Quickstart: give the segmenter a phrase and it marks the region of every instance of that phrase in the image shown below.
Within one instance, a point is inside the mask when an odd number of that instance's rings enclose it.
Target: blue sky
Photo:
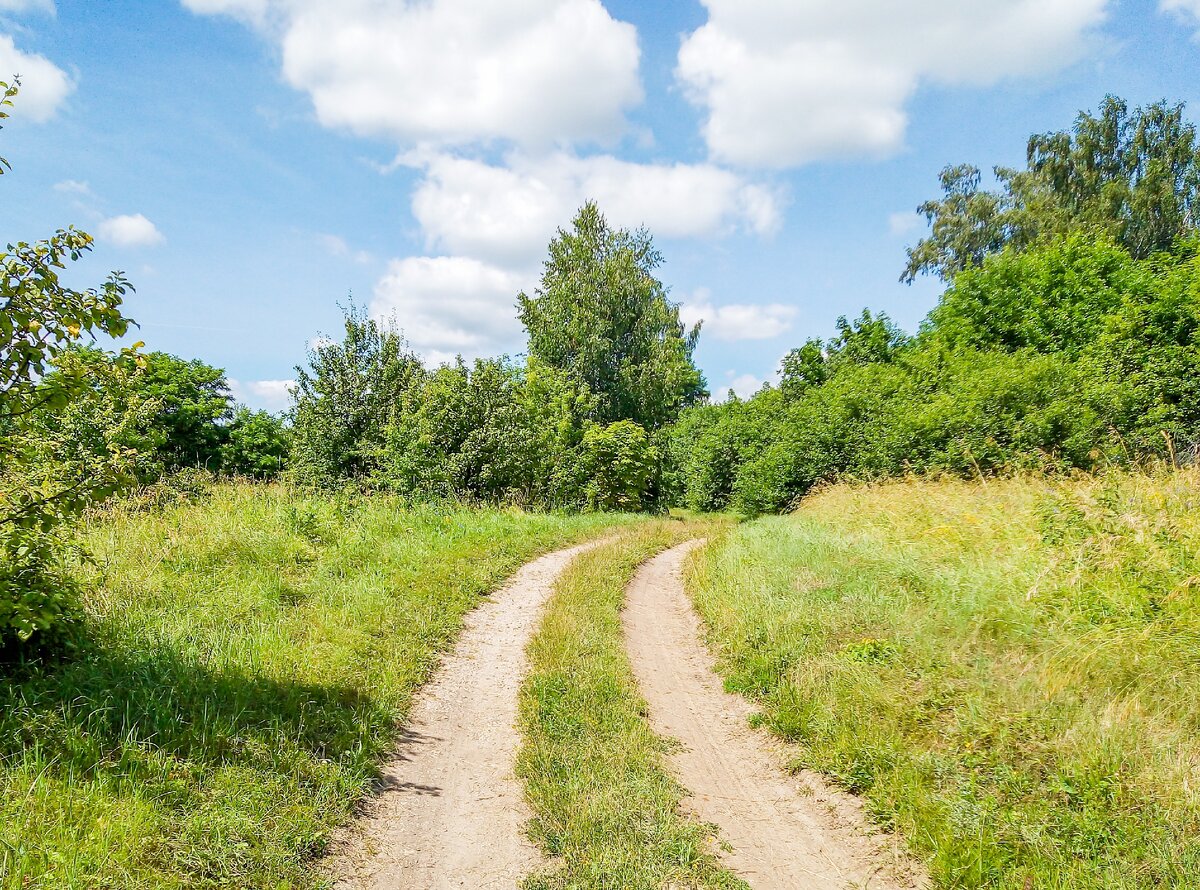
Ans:
[[[276,411],[286,405],[286,384],[314,337],[335,330],[347,298],[395,319],[428,359],[522,351],[513,297],[534,284],[546,242],[583,199],[594,196],[615,223],[649,226],[665,256],[662,276],[688,317],[706,320],[698,357],[714,392],[756,389],[791,346],[831,332],[836,317],[871,306],[912,330],[938,297],[937,282],[897,283],[906,248],[925,230],[912,209],[936,192],[938,171],[947,163],[1020,164],[1029,133],[1061,128],[1112,92],[1138,105],[1167,97],[1200,110],[1200,0],[720,0],[650,3],[627,0],[109,0],[0,0],[0,70],[22,73],[26,88],[0,142],[14,172],[4,177],[0,239],[31,240],[71,222],[98,236],[95,253],[69,273],[73,284],[94,284],[110,269],[124,269],[138,290],[127,305],[147,346],[223,366],[244,402]]]

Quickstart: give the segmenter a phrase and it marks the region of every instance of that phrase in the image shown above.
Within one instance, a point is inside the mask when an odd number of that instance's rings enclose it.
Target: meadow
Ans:
[[[874,818],[899,833],[929,863],[939,888],[1131,889],[1200,887],[1200,609],[1200,469],[1059,479],[1032,476],[974,482],[908,479],[873,485],[827,487],[806,499],[794,515],[757,519],[708,546],[687,579],[730,686],[758,701],[761,721],[794,745],[794,766],[818,770],[864,796]]]
[[[379,763],[417,690],[455,637],[463,615],[520,564],[538,553],[582,539],[622,520],[606,515],[559,516],[510,510],[407,507],[387,497],[344,499],[304,496],[280,486],[225,484],[198,502],[145,510],[122,506],[90,519],[82,537],[92,562],[78,566],[87,590],[88,643],[64,659],[21,668],[0,685],[0,887],[14,888],[308,887],[320,883],[310,866],[330,836],[372,786]]]

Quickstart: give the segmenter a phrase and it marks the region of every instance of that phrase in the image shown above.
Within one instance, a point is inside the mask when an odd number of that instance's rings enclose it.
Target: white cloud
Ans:
[[[66,98],[75,88],[75,83],[62,69],[41,55],[23,52],[17,48],[11,36],[0,34],[0,80],[9,80],[13,74],[21,78],[20,94],[15,101],[15,114],[39,122],[44,122],[53,116]]]
[[[512,155],[505,167],[439,154],[408,160],[426,172],[413,197],[413,211],[426,236],[428,248],[480,257],[499,264],[524,267],[537,262],[558,227],[566,225],[583,201],[595,199],[612,224],[632,228],[644,225],[658,238],[712,237],[738,228],[765,235],[779,227],[781,199],[771,190],[747,181],[735,174],[708,164],[637,164],[605,156],[583,158],[563,152],[545,156]]]
[[[750,374],[735,375],[729,374],[725,383],[714,394],[718,401],[727,401],[730,392],[736,393],[739,398],[746,399],[758,392],[767,381],[763,379]]]
[[[265,380],[241,382],[235,379],[228,379],[228,385],[235,400],[256,409],[262,409],[274,412],[282,411],[290,405],[291,397],[296,385],[295,380]]]
[[[359,264],[367,264],[373,261],[373,257],[368,251],[352,249],[345,239],[337,235],[331,234],[317,234],[317,242],[333,257],[350,259]]]
[[[517,350],[521,343],[521,327],[517,319],[515,306],[517,293],[533,283],[521,276],[467,257],[442,256],[438,257],[411,257],[391,262],[387,273],[376,286],[370,309],[374,317],[384,319],[393,318],[415,350],[429,361],[436,363],[447,360],[460,353],[469,359]]]
[[[257,26],[264,26],[269,6],[269,0],[183,0],[184,6],[196,14],[209,15],[227,15]]]
[[[1080,58],[1095,27],[1103,21],[1110,0],[911,0],[902,4],[870,0],[703,0],[709,14],[707,23],[685,38],[679,52],[677,74],[692,101],[707,111],[704,133],[711,155],[718,160],[751,166],[784,167],[847,155],[887,155],[902,146],[907,120],[904,106],[921,83],[986,85],[1007,77],[1044,74]]]
[[[21,13],[32,11],[37,11],[55,15],[56,11],[54,0],[0,0],[0,12]]]
[[[347,128],[359,134],[392,136],[403,143],[465,144],[496,139],[532,144],[613,139],[625,129],[624,109],[641,102],[638,37],[633,26],[613,19],[598,0],[368,0],[183,0],[196,13],[225,13],[257,25],[280,45],[284,78],[294,87],[309,93],[319,120],[326,126]]]
[[[777,303],[765,304],[734,304],[714,305],[708,290],[703,288],[681,303],[680,318],[689,328],[697,322],[703,322],[702,333],[719,340],[734,341],[770,339],[781,335],[789,330],[797,312],[795,307]]]
[[[76,180],[68,179],[56,183],[53,187],[55,191],[68,194],[74,194],[86,197],[95,197],[88,183]]]
[[[900,237],[906,236],[916,231],[926,224],[925,216],[909,211],[901,211],[890,214],[888,218],[889,231],[893,236]]]
[[[1160,0],[1159,11],[1175,14],[1181,21],[1190,26],[1200,25],[1200,0]],[[1200,41],[1200,31],[1193,35]]]
[[[153,223],[140,213],[131,215],[121,215],[106,219],[99,224],[98,233],[101,239],[121,248],[149,247],[163,243],[166,239]]]

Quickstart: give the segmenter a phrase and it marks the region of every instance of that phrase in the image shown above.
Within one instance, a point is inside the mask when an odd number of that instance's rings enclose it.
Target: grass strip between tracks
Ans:
[[[663,767],[666,743],[654,735],[645,718],[645,709],[624,651],[620,617],[626,586],[642,561],[687,539],[720,533],[722,524],[663,520],[634,528],[612,543],[579,557],[560,579],[542,627],[530,647],[531,668],[521,696],[521,726],[525,740],[517,765],[535,814],[530,831],[535,842],[555,858],[550,867],[526,881],[527,890],[562,888],[659,888],[664,887],[729,888],[745,886],[720,868],[708,845],[709,829],[678,812],[684,791]]]

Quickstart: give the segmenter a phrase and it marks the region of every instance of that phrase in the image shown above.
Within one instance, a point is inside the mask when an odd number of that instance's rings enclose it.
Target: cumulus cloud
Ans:
[[[78,195],[86,197],[95,197],[88,183],[76,180],[68,179],[54,184],[53,189],[61,193]]]
[[[921,83],[986,85],[1007,77],[1046,74],[1080,58],[1095,27],[1104,20],[1109,0],[915,0],[901,4],[872,0],[702,0],[708,11],[708,22],[686,37],[679,50],[677,75],[691,100],[707,112],[704,133],[711,155],[718,160],[751,166],[784,167],[846,155],[887,155],[902,146],[907,119],[904,106]],[[1197,0],[1164,0],[1174,4],[1195,4]]]
[[[680,318],[689,328],[697,322],[703,322],[702,333],[724,341],[762,340],[777,337],[789,331],[797,312],[795,307],[777,303],[763,304],[734,304],[714,305],[707,289],[700,289],[696,294],[681,303]]]
[[[253,408],[275,412],[282,411],[290,405],[292,394],[296,385],[296,380],[263,380],[242,382],[235,379],[228,379],[229,390],[236,400]]]
[[[350,259],[359,264],[368,264],[374,259],[368,251],[352,249],[345,239],[337,235],[323,233],[316,236],[318,242],[329,255],[338,258]]]
[[[412,161],[426,172],[413,197],[413,211],[424,232],[430,248],[475,256],[506,265],[527,265],[537,261],[557,227],[565,225],[584,201],[594,198],[613,225],[634,228],[645,224],[657,237],[676,238],[718,235],[737,229],[763,234],[772,232],[779,226],[781,199],[772,191],[710,164],[633,164],[608,155],[582,158],[567,152],[538,157],[513,155],[505,167],[439,154]]]
[[[436,363],[448,360],[460,353],[469,359],[519,349],[521,341],[521,327],[516,316],[516,295],[533,282],[515,273],[463,256],[411,257],[391,262],[386,274],[376,286],[370,308],[371,314],[377,318],[394,319],[414,349],[427,360]]]
[[[717,401],[727,401],[731,392],[735,393],[739,398],[746,399],[752,396],[760,390],[768,380],[749,374],[735,375],[729,371],[726,381],[719,387],[715,388],[714,396]]]
[[[120,215],[103,220],[98,226],[98,234],[101,239],[115,246],[122,248],[149,247],[163,243],[165,238],[152,221],[140,214]]]
[[[562,141],[609,140],[625,129],[624,109],[641,102],[638,37],[633,26],[613,19],[599,0],[406,0],[208,0],[183,0],[196,13],[224,13],[255,24],[279,44],[284,78],[294,87],[308,93],[321,123],[367,135],[387,135],[406,143],[464,144],[493,139],[544,145]]]
[[[269,0],[183,0],[184,6],[196,14],[207,15],[227,15],[257,26],[265,26],[267,14],[269,7]]]
[[[44,122],[54,115],[68,95],[75,89],[75,83],[63,70],[42,55],[24,52],[17,48],[11,36],[0,34],[0,78],[7,80],[13,73],[21,77],[21,91],[17,102],[16,113],[37,122]]]
[[[894,236],[900,237],[908,235],[926,225],[925,217],[911,211],[900,211],[889,214],[888,221],[889,232]]]

